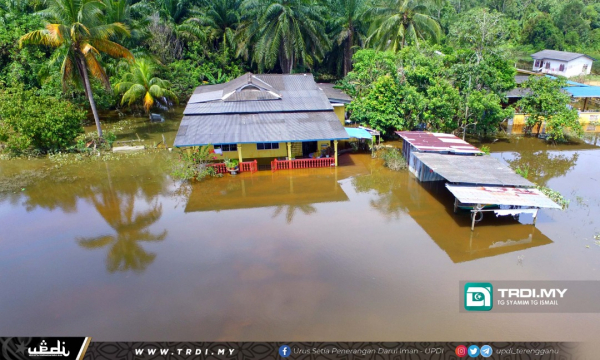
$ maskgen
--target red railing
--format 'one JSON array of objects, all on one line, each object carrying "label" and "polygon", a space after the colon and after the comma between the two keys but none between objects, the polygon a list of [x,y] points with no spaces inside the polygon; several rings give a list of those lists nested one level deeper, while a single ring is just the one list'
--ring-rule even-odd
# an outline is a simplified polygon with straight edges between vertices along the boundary
[{"label": "red railing", "polygon": [[320,158],[316,159],[307,159],[285,160],[275,160],[271,162],[271,170],[274,171],[288,169],[296,169],[315,168],[335,166],[335,158]]},{"label": "red railing", "polygon": [[209,166],[214,167],[217,174],[227,173],[227,169],[224,163],[212,163],[214,164],[210,164],[206,165]]},{"label": "red railing", "polygon": [[255,161],[243,162],[241,162],[240,165],[240,171],[243,172],[249,172],[253,173],[257,171],[258,169],[257,160],[253,160]]},{"label": "red railing", "polygon": [[[258,169],[257,160],[252,161],[244,162],[243,162],[239,164],[239,168],[240,172],[249,172],[253,173],[257,171]],[[216,173],[220,174],[228,172],[225,164],[223,163],[212,163],[214,164],[209,164],[206,166],[210,166],[215,168]]]}]

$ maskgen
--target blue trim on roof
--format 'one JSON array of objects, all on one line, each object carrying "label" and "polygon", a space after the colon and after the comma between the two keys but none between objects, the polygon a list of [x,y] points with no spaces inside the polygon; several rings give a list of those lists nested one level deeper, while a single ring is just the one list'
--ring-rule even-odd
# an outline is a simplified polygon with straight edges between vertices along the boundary
[{"label": "blue trim on roof", "polygon": [[[225,143],[222,144],[249,144],[268,143],[272,143],[289,142],[293,143],[298,142],[321,141],[332,140],[348,140],[351,138],[347,137],[345,138],[337,138],[319,139],[297,140],[275,140],[271,141],[249,142],[243,142]],[[210,143],[208,144],[197,144],[175,145],[173,146],[177,148],[184,147],[202,146],[209,145],[219,145],[222,143],[214,144]]]}]

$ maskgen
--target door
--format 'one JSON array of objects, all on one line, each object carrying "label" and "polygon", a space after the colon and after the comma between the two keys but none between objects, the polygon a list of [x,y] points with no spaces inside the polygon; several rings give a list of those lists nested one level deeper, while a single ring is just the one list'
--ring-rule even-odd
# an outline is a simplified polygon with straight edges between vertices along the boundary
[{"label": "door", "polygon": [[302,149],[303,157],[307,157],[310,156],[308,155],[317,151],[317,141],[310,141],[308,142],[302,142]]}]

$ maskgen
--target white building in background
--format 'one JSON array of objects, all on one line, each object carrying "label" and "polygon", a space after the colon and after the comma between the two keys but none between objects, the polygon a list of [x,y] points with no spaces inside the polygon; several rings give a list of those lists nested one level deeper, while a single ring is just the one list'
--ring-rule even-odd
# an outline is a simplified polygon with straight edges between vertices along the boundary
[{"label": "white building in background", "polygon": [[569,77],[585,74],[590,74],[593,62],[595,59],[585,54],[551,50],[543,50],[531,55],[534,60],[533,71]]}]

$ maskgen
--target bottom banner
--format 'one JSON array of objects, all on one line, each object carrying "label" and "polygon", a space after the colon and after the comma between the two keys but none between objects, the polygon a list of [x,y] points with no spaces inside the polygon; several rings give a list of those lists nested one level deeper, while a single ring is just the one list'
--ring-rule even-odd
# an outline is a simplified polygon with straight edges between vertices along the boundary
[{"label": "bottom banner", "polygon": [[470,358],[488,359],[552,359],[594,359],[593,354],[588,356],[585,350],[591,348],[582,343],[568,342],[382,342],[189,342],[94,342],[88,337],[34,337],[30,338],[14,337],[11,338],[0,338],[2,359],[13,360],[53,360],[72,359],[76,360],[149,359],[215,360],[238,359],[250,359],[254,360],[269,359],[427,359],[437,360]]}]

